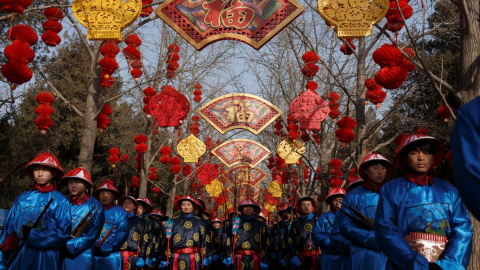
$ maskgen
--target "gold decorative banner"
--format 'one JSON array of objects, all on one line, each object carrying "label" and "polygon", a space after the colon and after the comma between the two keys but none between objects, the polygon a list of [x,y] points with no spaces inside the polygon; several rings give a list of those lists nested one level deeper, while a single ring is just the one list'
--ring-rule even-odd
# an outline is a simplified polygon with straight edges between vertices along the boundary
[{"label": "gold decorative banner", "polygon": [[270,204],[268,202],[264,202],[264,209],[266,209],[269,213],[270,211],[270,213],[275,211],[276,207],[276,205]]},{"label": "gold decorative banner", "polygon": [[268,190],[272,195],[273,197],[277,197],[277,198],[282,196],[283,191],[281,186],[280,185],[277,181],[273,181],[269,184],[268,189]]},{"label": "gold decorative banner", "polygon": [[305,152],[305,148],[303,144],[299,141],[298,140],[294,140],[293,142],[288,138],[284,140],[278,145],[277,150],[278,155],[284,159],[286,164],[294,164],[298,163],[299,159]]},{"label": "gold decorative banner", "polygon": [[223,190],[223,184],[221,183],[216,179],[214,179],[211,183],[206,185],[205,188],[208,193],[209,193],[210,197],[215,197],[219,196],[222,192]]},{"label": "gold decorative banner", "polygon": [[204,143],[193,135],[194,134],[190,134],[189,136],[180,142],[177,146],[177,150],[180,155],[184,158],[184,162],[187,163],[196,163],[198,162],[198,158],[202,156],[205,152],[206,151],[206,147]]}]

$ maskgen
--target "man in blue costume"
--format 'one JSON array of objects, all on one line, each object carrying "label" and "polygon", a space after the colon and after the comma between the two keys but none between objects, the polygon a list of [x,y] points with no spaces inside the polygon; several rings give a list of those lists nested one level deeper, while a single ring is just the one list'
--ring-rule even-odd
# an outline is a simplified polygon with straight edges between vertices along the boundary
[{"label": "man in blue costume", "polygon": [[157,245],[154,250],[154,257],[157,265],[163,260],[165,259],[166,239],[166,229],[164,224],[163,223],[169,218],[166,218],[160,209],[153,209],[150,213],[151,216],[158,222],[159,226],[159,231],[157,237]]},{"label": "man in blue costume", "polygon": [[333,187],[326,197],[326,202],[330,207],[330,211],[322,214],[319,218],[313,229],[312,236],[313,242],[318,246],[319,246],[322,252],[320,256],[320,265],[322,270],[332,270],[345,269],[345,263],[344,261],[349,260],[347,252],[345,245],[339,246],[332,243],[331,234],[336,233],[340,234],[336,213],[341,207],[342,198],[346,193],[344,189],[339,187]]},{"label": "man in blue costume", "polygon": [[[74,169],[66,174],[62,180],[68,183],[68,187],[71,195],[70,199],[72,220],[72,231],[76,228],[85,216],[92,210],[89,217],[90,222],[83,232],[71,236],[74,237],[68,241],[66,246],[62,253],[62,269],[69,270],[69,269],[86,270],[92,269],[93,265],[93,247],[95,242],[99,236],[103,227],[105,220],[103,206],[93,197],[86,193],[86,189],[92,187],[92,182],[89,173],[84,169],[80,167]],[[81,226],[79,231],[83,230],[84,225],[79,225]]]},{"label": "man in blue costume", "polygon": [[147,224],[148,242],[146,253],[145,262],[145,266],[151,267],[153,262],[155,249],[158,247],[158,236],[160,232],[160,224],[157,219],[150,216],[150,213],[153,207],[151,202],[147,197],[142,199],[137,199],[138,207],[137,211],[137,215],[141,216]]},{"label": "man in blue costume", "polygon": [[[71,230],[71,217],[69,201],[64,195],[57,191],[52,179],[60,179],[63,175],[63,170],[55,156],[47,152],[40,154],[27,164],[25,171],[27,175],[35,180],[31,190],[25,192],[18,196],[10,210],[2,232],[0,236],[0,269],[7,269],[8,263],[13,260],[9,269],[33,270],[60,269],[59,254],[59,249],[65,246],[69,238]],[[31,228],[52,197],[53,201],[36,227]],[[24,239],[28,239],[15,258],[12,258],[19,243],[23,243]]]},{"label": "man in blue costume", "polygon": [[275,267],[279,270],[288,269],[288,265],[287,264],[292,256],[291,257],[290,251],[289,234],[292,222],[292,218],[293,208],[291,205],[285,205],[278,211],[278,215],[282,217],[282,220],[277,223],[273,226],[272,232],[270,236],[270,254],[271,266]]},{"label": "man in blue costume", "polygon": [[[376,239],[381,249],[388,256],[387,269],[466,269],[469,263],[471,252],[472,231],[470,218],[456,188],[444,181],[433,177],[432,168],[440,163],[443,157],[443,144],[434,137],[418,134],[404,136],[395,153],[395,166],[404,172],[404,176],[388,182],[381,187],[374,228]],[[434,248],[427,248],[430,244]]]},{"label": "man in blue costume", "polygon": [[219,218],[215,217],[211,220],[212,250],[212,260],[211,269],[221,269],[222,265],[221,256],[222,258],[223,247],[222,242],[224,230],[221,226],[222,222]]},{"label": "man in blue costume", "polygon": [[480,119],[480,97],[478,97],[460,108],[457,113],[457,119],[451,135],[451,145],[453,161],[456,179],[456,185],[464,203],[477,219],[480,219],[480,201],[479,197],[480,191]]},{"label": "man in blue costume", "polygon": [[129,231],[127,213],[123,208],[115,204],[114,200],[118,198],[119,193],[113,183],[110,179],[107,179],[95,190],[94,195],[100,202],[103,206],[104,210],[105,222],[100,234],[95,243],[94,250],[94,269],[101,270],[118,270],[122,269],[122,258],[119,250],[125,242],[128,236]]},{"label": "man in blue costume", "polygon": [[[343,199],[343,204],[352,207],[373,220],[375,220],[375,214],[378,203],[380,189],[383,184],[384,180],[392,174],[394,169],[393,165],[387,158],[380,154],[373,153],[366,156],[359,167],[359,174],[364,180],[361,186],[350,191]],[[351,242],[351,261],[352,269],[384,269],[386,264],[387,259],[378,246],[373,228],[366,228],[345,214],[341,211],[338,216],[341,233],[343,237]],[[346,207],[340,209],[351,215],[356,216],[353,212]]]},{"label": "man in blue costume", "polygon": [[[292,257],[289,262],[293,268],[302,269],[317,269],[319,253],[317,245],[313,242],[312,235],[312,231],[317,221],[317,219],[313,213],[315,211],[316,205],[315,201],[311,198],[307,197],[302,197],[297,203],[297,212],[301,214],[298,220],[294,221],[292,224],[290,232],[290,237],[288,241],[290,244],[290,251]],[[279,261],[283,266],[287,265],[283,261]]]}]

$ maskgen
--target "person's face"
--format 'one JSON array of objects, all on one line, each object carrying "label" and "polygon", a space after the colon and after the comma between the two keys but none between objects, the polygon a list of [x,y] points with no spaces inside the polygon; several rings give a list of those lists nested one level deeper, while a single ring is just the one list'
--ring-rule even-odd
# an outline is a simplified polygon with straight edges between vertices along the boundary
[{"label": "person's face", "polygon": [[144,214],[145,209],[143,205],[139,204],[137,208],[137,210],[136,214],[140,216]]},{"label": "person's face", "polygon": [[243,215],[248,216],[250,216],[254,214],[255,212],[255,208],[252,206],[244,206],[241,211]]},{"label": "person's face", "polygon": [[85,182],[81,180],[73,180],[73,179],[68,181],[68,187],[70,192],[72,196],[80,196],[84,194],[85,192],[86,187],[85,186]]},{"label": "person's face", "polygon": [[114,193],[112,191],[106,190],[101,190],[99,194],[99,199],[102,204],[103,205],[107,205],[111,203],[114,199]]},{"label": "person's face", "polygon": [[331,206],[332,207],[337,210],[340,209],[341,209],[342,206],[343,196],[336,196],[332,199]]},{"label": "person's face", "polygon": [[164,221],[162,221],[162,224],[165,228],[166,226],[166,220]]},{"label": "person's face", "polygon": [[219,222],[215,222],[213,225],[215,229],[218,229],[216,230],[220,229],[221,225]]},{"label": "person's face", "polygon": [[283,220],[290,220],[291,216],[291,213],[287,211],[283,211],[282,216]]},{"label": "person's face", "polygon": [[229,227],[231,223],[230,224],[230,220],[227,220],[226,223],[226,227]]},{"label": "person's face", "polygon": [[52,168],[47,166],[39,165],[35,165],[33,169],[33,174],[35,182],[40,185],[49,185],[52,179],[56,174],[56,171]]},{"label": "person's face", "polygon": [[367,176],[368,181],[375,186],[376,186],[382,183],[385,179],[387,168],[382,164],[378,163],[368,167],[368,169],[364,170],[364,171]]},{"label": "person's face", "polygon": [[182,201],[181,206],[181,211],[186,214],[189,214],[193,212],[194,208],[192,203],[188,201],[184,201],[186,200]]},{"label": "person's face", "polygon": [[193,210],[193,214],[196,216],[200,215],[199,214],[199,209],[197,206],[197,209]]},{"label": "person's face", "polygon": [[308,215],[313,211],[313,207],[312,202],[308,200],[305,200],[300,203],[300,210],[303,215]]},{"label": "person's face", "polygon": [[415,174],[420,175],[422,175],[426,173],[432,168],[433,160],[434,158],[433,153],[430,152],[425,150],[421,150],[421,149],[417,147],[406,154],[404,161],[408,170]]},{"label": "person's face", "polygon": [[123,202],[122,206],[127,213],[131,213],[135,210],[135,206],[134,202],[130,199],[125,199]]}]

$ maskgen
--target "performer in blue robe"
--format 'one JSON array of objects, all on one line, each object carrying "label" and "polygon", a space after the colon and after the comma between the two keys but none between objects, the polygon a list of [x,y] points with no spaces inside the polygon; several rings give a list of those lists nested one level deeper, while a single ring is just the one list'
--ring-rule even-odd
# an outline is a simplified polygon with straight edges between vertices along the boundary
[{"label": "performer in blue robe", "polygon": [[275,224],[270,235],[270,263],[270,267],[274,267],[278,270],[289,269],[288,263],[291,257],[290,243],[288,242],[290,229],[293,221],[292,222],[293,207],[290,205],[285,205],[278,211],[278,215],[282,217],[282,220]]},{"label": "performer in blue robe", "polygon": [[[56,190],[56,186],[52,183],[52,179],[60,179],[63,175],[63,170],[55,156],[47,152],[39,155],[28,164],[25,169],[27,175],[36,180],[31,190],[27,191],[18,196],[10,210],[2,232],[0,236],[0,269],[7,269],[7,264],[13,259],[9,269],[34,270],[41,270],[50,269],[54,270],[62,268],[59,261],[59,249],[65,246],[69,238],[71,230],[71,216],[69,202],[66,197]],[[42,211],[53,196],[54,199],[36,228],[31,228]],[[18,239],[21,244],[26,237],[28,237],[26,243],[15,258],[10,258],[15,252],[14,250],[6,251],[8,249],[18,247]]]},{"label": "performer in blue robe", "polygon": [[70,269],[83,270],[89,270],[93,268],[93,246],[103,227],[105,220],[103,206],[93,197],[86,193],[86,189],[92,187],[92,182],[89,173],[84,169],[80,167],[69,172],[61,179],[65,182],[68,182],[68,187],[71,194],[70,201],[71,205],[72,225],[72,232],[79,224],[84,217],[92,210],[87,220],[91,218],[90,222],[84,231],[79,235],[69,240],[66,246],[65,252],[62,252],[62,269],[68,270]]},{"label": "performer in blue robe", "polygon": [[[375,214],[378,202],[380,189],[385,179],[393,173],[393,164],[381,154],[373,153],[366,156],[359,167],[359,174],[364,180],[361,186],[351,190],[343,199],[342,203],[351,207],[359,211],[373,220],[375,220]],[[339,211],[339,225],[343,237],[351,242],[351,261],[352,269],[384,269],[386,264],[387,258],[382,252],[376,241],[375,234],[372,229],[367,229],[347,216],[341,211]],[[351,215],[356,215],[345,206],[340,209]]]},{"label": "performer in blue robe", "polygon": [[[466,269],[469,263],[472,245],[472,231],[470,218],[456,188],[444,181],[433,177],[431,169],[443,160],[443,146],[441,142],[430,136],[416,134],[405,136],[396,151],[395,162],[396,167],[404,172],[404,176],[388,182],[381,188],[374,228],[377,241],[382,251],[388,256],[387,269]],[[419,248],[429,246],[414,244],[416,239],[433,244],[431,239],[446,241],[442,237],[449,239],[442,253],[442,244],[435,243],[439,249]],[[432,255],[441,254],[439,259]]]},{"label": "performer in blue robe", "polygon": [[106,179],[95,191],[94,195],[102,203],[104,210],[105,222],[99,236],[96,240],[94,247],[94,269],[101,270],[118,270],[122,269],[122,260],[120,252],[120,249],[127,239],[129,231],[127,212],[120,206],[116,205],[113,201],[118,197],[119,193],[110,179]]},{"label": "performer in blue robe", "polygon": [[456,185],[464,203],[477,219],[480,219],[480,206],[478,197],[480,193],[480,104],[480,98],[479,96],[459,109],[457,113],[457,119],[451,135],[451,148],[456,180]]},{"label": "performer in blue robe", "polygon": [[341,206],[340,202],[346,192],[340,187],[333,187],[325,199],[330,206],[330,211],[322,214],[318,219],[312,231],[312,239],[315,244],[320,247],[321,251],[320,258],[320,269],[325,270],[332,270],[345,269],[345,264],[341,262],[349,260],[348,255],[348,242],[338,246],[332,242],[333,238],[331,238],[332,234],[334,233],[338,234],[336,243],[338,244],[341,237],[338,222],[336,222],[336,215],[337,211]]}]

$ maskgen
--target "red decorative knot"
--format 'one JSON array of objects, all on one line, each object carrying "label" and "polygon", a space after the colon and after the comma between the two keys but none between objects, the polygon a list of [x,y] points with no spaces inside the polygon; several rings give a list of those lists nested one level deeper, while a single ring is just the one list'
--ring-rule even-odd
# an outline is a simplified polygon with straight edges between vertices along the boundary
[{"label": "red decorative knot", "polygon": [[47,17],[47,21],[43,23],[43,29],[46,31],[41,37],[44,43],[48,46],[55,47],[61,42],[61,38],[58,34],[63,28],[62,24],[59,21],[63,19],[64,16],[62,11],[58,8],[52,7],[53,8],[48,8],[43,11],[44,15]]},{"label": "red decorative knot", "polygon": [[160,93],[155,95],[151,100],[149,104],[150,106],[150,112],[155,118],[157,120],[158,126],[163,127],[176,127],[180,125],[180,121],[183,121],[186,117],[190,109],[190,104],[188,100],[184,95],[180,93],[171,86],[166,86]]},{"label": "red decorative knot", "polygon": [[299,95],[290,105],[290,113],[300,124],[300,129],[313,129],[320,130],[320,124],[327,116],[329,112],[329,107],[325,100],[318,96],[315,92],[311,90],[307,90]]}]

